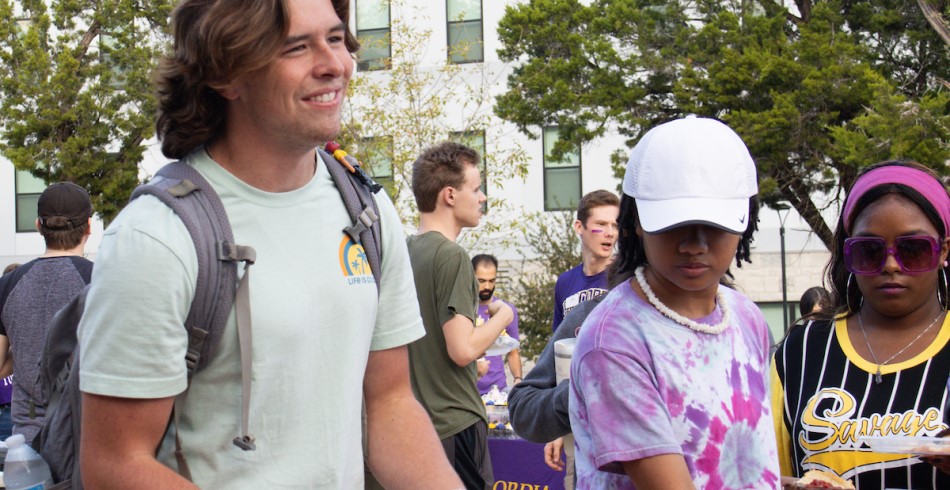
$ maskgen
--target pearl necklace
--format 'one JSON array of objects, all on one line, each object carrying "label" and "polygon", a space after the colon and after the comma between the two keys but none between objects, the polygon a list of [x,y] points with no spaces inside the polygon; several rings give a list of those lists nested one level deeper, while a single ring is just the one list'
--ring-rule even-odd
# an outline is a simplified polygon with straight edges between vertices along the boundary
[{"label": "pearl necklace", "polygon": [[927,327],[922,331],[909,343],[883,362],[879,362],[875,354],[870,345],[860,312],[857,314],[860,328],[866,343],[868,350],[877,366],[876,372],[874,375],[875,384],[882,384],[882,375],[881,370],[883,365],[886,365],[913,345],[925,335],[937,322],[939,318],[943,315],[944,311],[941,311]]},{"label": "pearl necklace", "polygon": [[656,296],[645,279],[644,272],[645,266],[640,266],[635,271],[635,275],[638,283],[650,303],[663,315],[677,323],[695,331],[711,334],[719,334],[725,330],[731,321],[730,311],[727,307],[723,294],[717,289],[716,296],[716,300],[722,312],[722,319],[717,325],[709,325],[704,323],[700,323],[685,317],[674,311],[660,301]]}]

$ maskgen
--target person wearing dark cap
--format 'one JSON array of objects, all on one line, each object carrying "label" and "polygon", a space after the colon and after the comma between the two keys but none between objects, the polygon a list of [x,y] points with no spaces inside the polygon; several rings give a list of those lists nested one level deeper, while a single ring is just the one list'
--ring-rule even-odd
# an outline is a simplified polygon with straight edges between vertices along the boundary
[{"label": "person wearing dark cap", "polygon": [[[86,189],[69,182],[51,184],[39,197],[36,227],[45,240],[46,250],[42,256],[24,264],[0,278],[0,375],[0,379],[15,371],[11,409],[14,434],[23,434],[28,443],[35,437],[43,423],[46,402],[34,386],[47,328],[54,314],[80,291],[90,281],[93,263],[83,257],[84,249],[91,230],[92,204]],[[8,356],[12,356],[12,364],[6,361]]]}]

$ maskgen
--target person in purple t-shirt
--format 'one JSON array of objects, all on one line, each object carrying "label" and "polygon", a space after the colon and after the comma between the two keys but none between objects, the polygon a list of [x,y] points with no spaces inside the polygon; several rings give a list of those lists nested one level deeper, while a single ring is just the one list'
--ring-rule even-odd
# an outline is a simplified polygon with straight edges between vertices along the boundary
[{"label": "person in purple t-shirt", "polygon": [[[576,219],[573,224],[573,228],[580,238],[582,263],[560,275],[556,283],[554,297],[554,309],[552,331],[556,332],[565,315],[582,302],[601,296],[608,291],[607,270],[613,258],[617,236],[617,221],[619,213],[619,199],[614,193],[604,190],[597,190],[586,194],[579,201]],[[574,490],[574,460],[572,439],[559,438],[546,444],[544,450],[546,462],[553,468],[558,469],[562,467],[561,459],[562,447],[566,462],[562,465],[566,469],[565,482],[565,490]]]},{"label": "person in purple t-shirt", "polygon": [[[496,301],[501,301],[509,306],[514,314],[513,319],[502,332],[501,335],[507,335],[516,340],[520,340],[518,326],[519,320],[517,310],[515,306],[494,296],[498,262],[494,256],[486,254],[479,254],[472,258],[472,264],[474,268],[478,286],[478,296],[479,300],[476,323],[480,324],[488,320],[491,316],[488,310],[489,305]],[[505,375],[504,366],[506,359],[515,385],[522,380],[522,363],[518,347],[506,353],[506,357],[504,360],[501,355],[485,356],[489,364],[487,372],[478,379],[477,385],[479,393],[483,395],[489,392],[492,386],[496,386],[500,390],[504,390],[507,385],[507,379]]]},{"label": "person in purple t-shirt", "polygon": [[617,237],[617,219],[619,212],[619,199],[614,193],[604,190],[597,190],[584,195],[578,204],[577,217],[573,225],[581,240],[581,249],[582,263],[560,275],[557,280],[555,289],[552,331],[556,331],[564,316],[580,303],[606,293],[608,289],[606,270],[611,262]]},{"label": "person in purple t-shirt", "polygon": [[4,439],[12,435],[12,426],[11,405],[13,393],[13,376],[12,374],[0,380],[0,439]]}]

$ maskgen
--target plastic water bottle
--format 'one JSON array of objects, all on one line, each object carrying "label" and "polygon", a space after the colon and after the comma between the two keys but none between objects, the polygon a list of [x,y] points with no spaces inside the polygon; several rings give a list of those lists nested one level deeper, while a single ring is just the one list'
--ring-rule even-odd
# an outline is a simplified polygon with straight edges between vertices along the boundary
[{"label": "plastic water bottle", "polygon": [[47,464],[38,453],[25,443],[23,434],[14,434],[5,440],[8,450],[4,465],[3,479],[7,490],[42,490],[52,486],[53,482],[50,470]]}]

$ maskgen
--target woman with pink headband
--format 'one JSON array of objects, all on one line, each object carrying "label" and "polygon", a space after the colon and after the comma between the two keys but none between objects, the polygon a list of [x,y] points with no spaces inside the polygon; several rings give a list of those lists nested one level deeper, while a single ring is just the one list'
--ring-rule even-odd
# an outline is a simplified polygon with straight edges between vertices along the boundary
[{"label": "woman with pink headband", "polygon": [[949,423],[950,325],[948,321],[948,253],[950,249],[950,195],[935,172],[914,162],[888,161],[865,167],[848,193],[836,230],[831,258],[826,268],[826,283],[835,304],[833,316],[820,317],[791,332],[775,353],[772,385],[773,411],[783,476],[802,477],[807,470],[822,470],[852,481],[858,489],[950,489],[950,444],[941,449],[924,438],[920,447],[903,449],[903,454],[879,446],[881,442],[908,442],[910,437],[932,438],[944,435]]}]

